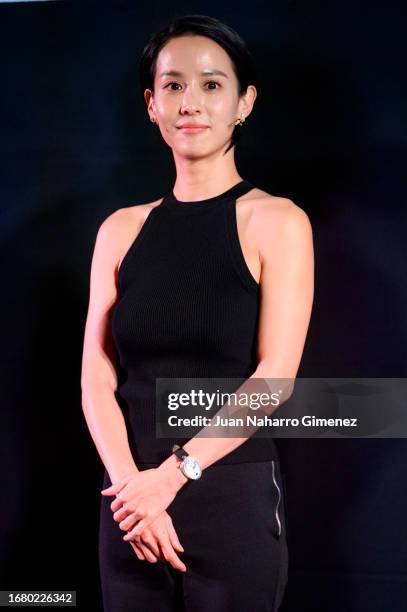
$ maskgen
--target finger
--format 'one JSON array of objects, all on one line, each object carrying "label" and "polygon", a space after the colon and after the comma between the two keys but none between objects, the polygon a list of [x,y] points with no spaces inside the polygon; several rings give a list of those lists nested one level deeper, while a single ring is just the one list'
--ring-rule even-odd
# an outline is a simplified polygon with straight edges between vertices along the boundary
[{"label": "finger", "polygon": [[111,502],[110,507],[112,511],[116,511],[123,506],[124,502],[119,498],[117,498]]},{"label": "finger", "polygon": [[167,528],[170,541],[173,547],[178,549],[179,551],[184,552],[184,549],[179,539],[171,519],[169,516],[169,519],[167,523]]},{"label": "finger", "polygon": [[157,558],[160,556],[161,552],[160,548],[156,539],[151,533],[152,532],[148,532],[148,535],[141,536],[141,543],[149,548]]},{"label": "finger", "polygon": [[161,536],[160,543],[161,548],[164,556],[167,561],[175,568],[185,572],[187,568],[180,558],[178,556],[172,547],[168,538],[169,537]]},{"label": "finger", "polygon": [[134,528],[134,535],[141,535],[144,530],[152,524],[162,511],[157,512],[155,511],[149,510],[146,512],[140,512],[136,514],[138,521],[137,525]]},{"label": "finger", "polygon": [[[120,529],[127,531],[130,531],[141,517],[135,512],[131,512],[133,513],[127,515],[119,524]],[[140,535],[142,534],[138,534],[136,535]]]},{"label": "finger", "polygon": [[158,560],[157,556],[154,554],[152,552],[149,548],[149,547],[145,545],[141,542],[139,546],[147,560],[152,563],[156,563]]},{"label": "finger", "polygon": [[145,558],[143,552],[140,550],[138,545],[132,541],[130,541],[130,544],[135,552],[135,553],[139,560],[145,560]]},{"label": "finger", "polygon": [[147,514],[139,520],[136,526],[131,529],[131,531],[122,538],[126,540],[133,538],[134,536],[141,535],[145,528],[149,526],[155,519],[159,515],[155,514]]},{"label": "finger", "polygon": [[174,568],[179,570],[185,572],[187,569],[185,565],[177,555],[170,545],[166,546],[162,549],[162,550],[164,557]]},{"label": "finger", "polygon": [[113,517],[115,521],[121,521],[128,516],[129,516],[130,511],[124,507],[124,503],[118,510],[114,512]]},{"label": "finger", "polygon": [[[149,548],[156,558],[157,562],[159,560],[165,562],[166,560],[162,554],[162,552],[159,546],[151,546],[149,542],[141,542],[139,538],[138,540],[130,540],[129,542],[136,554],[140,560],[147,560],[146,556],[143,552],[144,548],[145,547]],[[140,536],[137,537],[140,538]]]},{"label": "finger", "polygon": [[140,538],[144,530],[138,533],[136,533],[136,527],[138,527],[141,517],[135,514],[131,523],[129,523],[129,527],[127,529],[123,529],[123,528],[119,522],[119,527],[125,531],[127,531],[127,532],[124,537],[123,535],[123,540],[127,541],[131,539]]},{"label": "finger", "polygon": [[105,489],[101,490],[101,494],[104,495],[110,495],[117,494],[128,482],[132,476],[129,475],[117,481],[113,484]]}]

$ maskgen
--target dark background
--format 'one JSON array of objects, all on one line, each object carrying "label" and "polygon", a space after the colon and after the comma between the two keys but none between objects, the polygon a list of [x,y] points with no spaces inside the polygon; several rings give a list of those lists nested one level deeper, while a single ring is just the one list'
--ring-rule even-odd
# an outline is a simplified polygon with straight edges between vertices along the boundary
[{"label": "dark background", "polygon": [[[152,33],[177,16],[193,13],[212,15],[232,26],[244,37],[256,59],[261,80],[254,110],[246,123],[235,155],[240,174],[267,192],[291,198],[308,213],[313,227],[316,262],[315,302],[299,377],[406,377],[406,151],[405,5],[389,2],[252,2],[239,8],[233,3],[206,2],[163,4],[148,2],[147,10],[131,0],[102,3],[43,2],[0,6],[1,74],[1,152],[2,358],[1,589],[76,589],[79,609],[101,609],[97,553],[97,537],[102,468],[81,410],[80,375],[83,334],[87,308],[91,257],[98,226],[115,209],[160,198],[175,181],[172,155],[141,103],[136,68],[143,47]],[[407,447],[405,439],[277,440],[286,477],[290,573],[283,612],[405,612],[407,596]]]}]

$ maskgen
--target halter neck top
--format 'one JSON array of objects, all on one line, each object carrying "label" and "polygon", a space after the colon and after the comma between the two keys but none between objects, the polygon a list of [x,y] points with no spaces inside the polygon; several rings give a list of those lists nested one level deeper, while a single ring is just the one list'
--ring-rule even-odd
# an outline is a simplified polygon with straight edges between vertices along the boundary
[{"label": "halter neck top", "polygon": [[[119,269],[119,298],[114,308],[112,319],[112,335],[119,359],[119,383],[116,397],[125,417],[130,447],[136,463],[159,464],[169,456],[173,444],[184,444],[190,438],[157,438],[155,427],[155,378],[248,378],[255,370],[259,307],[259,285],[248,268],[239,240],[236,213],[236,200],[254,188],[248,180],[242,180],[222,193],[204,200],[188,201],[177,200],[172,189],[167,192],[160,203],[153,208],[124,257]],[[278,459],[278,453],[272,438],[258,438],[254,435],[215,463],[226,464]]]}]

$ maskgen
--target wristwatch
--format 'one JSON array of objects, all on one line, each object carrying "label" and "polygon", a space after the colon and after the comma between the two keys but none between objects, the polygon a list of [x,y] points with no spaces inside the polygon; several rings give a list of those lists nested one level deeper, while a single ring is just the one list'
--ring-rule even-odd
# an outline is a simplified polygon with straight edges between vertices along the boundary
[{"label": "wristwatch", "polygon": [[197,459],[189,454],[186,450],[178,445],[173,445],[172,451],[181,462],[179,466],[181,471],[187,478],[192,480],[196,480],[202,476],[202,470]]}]

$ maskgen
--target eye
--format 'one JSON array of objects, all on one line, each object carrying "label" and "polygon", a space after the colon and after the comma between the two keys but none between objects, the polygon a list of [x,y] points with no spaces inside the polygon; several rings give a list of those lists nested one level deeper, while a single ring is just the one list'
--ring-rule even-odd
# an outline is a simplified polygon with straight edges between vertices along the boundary
[{"label": "eye", "polygon": [[[175,90],[170,86],[175,85],[179,85],[179,83],[175,82],[170,82],[163,88],[169,88],[173,91],[178,91],[176,90]],[[218,85],[220,88],[220,83],[216,81],[209,81],[205,83],[205,85],[212,84]],[[217,87],[213,88],[209,88],[212,89],[217,89]]]},{"label": "eye", "polygon": [[180,84],[175,82],[171,82],[167,84],[164,88],[170,88],[168,87],[172,85],[176,84],[174,85],[178,85]]},{"label": "eye", "polygon": [[[215,81],[208,81],[206,84],[206,85],[210,83],[212,83],[216,85],[219,85],[220,87],[220,83]],[[213,89],[218,89],[216,88],[210,88]]]}]

